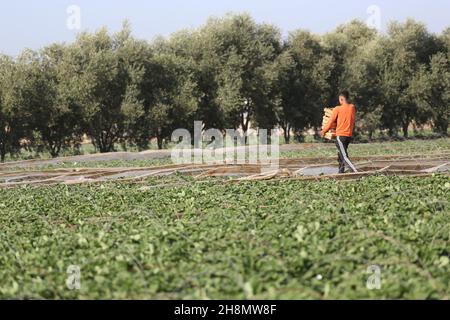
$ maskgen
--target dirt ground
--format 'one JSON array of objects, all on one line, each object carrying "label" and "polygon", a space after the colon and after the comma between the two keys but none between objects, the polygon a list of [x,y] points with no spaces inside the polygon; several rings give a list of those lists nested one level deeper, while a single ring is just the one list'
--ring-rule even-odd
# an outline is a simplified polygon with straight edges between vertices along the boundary
[{"label": "dirt ground", "polygon": [[[445,174],[450,174],[450,153],[434,154],[429,158],[404,155],[353,157],[352,159],[358,171],[357,173],[337,174],[336,159],[328,157],[294,158],[290,159],[277,159],[270,162],[253,164],[243,163],[232,163],[178,164],[159,166],[131,168],[70,168],[47,170],[39,170],[40,166],[71,162],[82,163],[118,160],[158,159],[171,157],[171,150],[151,151],[137,153],[128,153],[124,152],[71,157],[46,160],[25,161],[5,163],[0,165],[0,188],[10,188],[25,185],[44,186],[42,185],[66,184],[101,183],[115,181],[138,183],[145,182],[145,178],[170,176],[176,174],[191,176],[198,180],[202,180],[210,178],[226,178],[228,182],[281,179],[292,179],[315,180],[321,179],[354,180],[365,176],[378,174],[389,175],[402,175],[425,176],[439,172]],[[280,146],[280,151],[298,150],[300,146],[296,145]],[[308,148],[308,145],[301,145],[302,148]],[[10,169],[17,168],[15,172]]]}]

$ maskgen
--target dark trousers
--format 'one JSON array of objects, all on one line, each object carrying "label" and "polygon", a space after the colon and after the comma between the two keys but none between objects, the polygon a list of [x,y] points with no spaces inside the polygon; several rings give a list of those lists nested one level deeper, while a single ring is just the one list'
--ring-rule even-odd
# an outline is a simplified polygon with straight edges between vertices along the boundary
[{"label": "dark trousers", "polygon": [[350,160],[348,156],[348,147],[352,140],[352,137],[338,136],[336,139],[336,146],[338,150],[339,174],[340,173],[344,173],[345,171],[346,166],[347,166],[354,172],[358,172],[354,165],[353,164]]}]

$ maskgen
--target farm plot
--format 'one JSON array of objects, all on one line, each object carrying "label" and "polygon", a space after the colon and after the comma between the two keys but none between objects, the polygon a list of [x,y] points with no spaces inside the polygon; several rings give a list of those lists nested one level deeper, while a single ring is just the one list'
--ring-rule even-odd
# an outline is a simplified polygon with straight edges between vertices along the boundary
[{"label": "farm plot", "polygon": [[[360,178],[358,182],[344,183],[332,180],[308,181],[285,179],[266,182],[248,181],[238,183],[195,182],[178,186],[167,183],[156,188],[150,186],[117,182],[97,184],[62,185],[0,189],[0,298],[74,298],[201,299],[214,298],[237,299],[278,299],[411,298],[448,299],[450,295],[450,216],[450,183],[447,176],[435,174],[423,178],[374,176]],[[374,264],[381,269],[381,286],[379,290],[369,290],[367,269]],[[70,265],[80,268],[80,290],[70,290],[66,283]]]},{"label": "farm plot", "polygon": [[274,163],[262,164],[212,164],[196,165],[190,164],[132,168],[90,168],[60,169],[41,171],[0,171],[0,188],[7,188],[25,185],[39,185],[97,183],[102,183],[117,180],[124,182],[139,183],[150,177],[162,177],[176,174],[193,176],[197,180],[212,177],[230,178],[234,181],[253,180],[265,180],[281,178],[314,179],[337,179],[342,180],[359,178],[365,176],[377,174],[392,175],[408,175],[423,176],[438,172],[446,173],[450,171],[450,154],[436,154],[431,158],[416,158],[409,156],[389,156],[355,157],[354,161],[359,173],[343,175],[336,175],[337,170],[334,159],[328,158],[314,158],[280,159]]},{"label": "farm plot", "polygon": [[[450,299],[450,189],[448,148],[440,148],[434,152],[419,154],[411,152],[374,155],[377,151],[354,149],[353,159],[361,173],[336,175],[335,158],[326,155],[331,148],[321,146],[308,157],[290,157],[278,160],[279,168],[270,172],[262,164],[150,165],[147,160],[127,166],[113,161],[57,165],[48,167],[26,163],[5,164],[0,170],[0,298],[113,299],[345,299],[389,298],[398,299]],[[68,268],[74,266],[80,269],[80,290],[72,290],[67,286]],[[371,266],[376,266],[381,272],[380,290],[369,290],[367,283]]]}]

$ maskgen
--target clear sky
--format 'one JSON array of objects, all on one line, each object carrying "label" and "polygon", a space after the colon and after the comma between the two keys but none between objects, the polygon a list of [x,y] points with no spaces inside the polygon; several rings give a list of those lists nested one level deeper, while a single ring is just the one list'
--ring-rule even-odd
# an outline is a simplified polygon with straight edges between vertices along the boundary
[{"label": "clear sky", "polygon": [[378,5],[382,30],[390,20],[405,20],[408,16],[424,22],[432,32],[440,32],[445,28],[450,26],[450,0],[270,0],[68,0],[0,0],[0,52],[15,56],[24,48],[37,49],[53,42],[72,41],[79,30],[67,28],[67,21],[70,15],[66,12],[69,6],[74,5],[80,7],[81,29],[93,31],[105,25],[112,31],[119,30],[123,20],[129,19],[136,37],[146,39],[151,39],[158,35],[167,35],[180,29],[200,26],[211,16],[221,16],[228,12],[248,12],[259,22],[275,23],[284,33],[300,28],[308,29],[314,32],[322,33],[331,30],[338,25],[354,18],[369,19],[371,14],[366,11],[372,5]]}]

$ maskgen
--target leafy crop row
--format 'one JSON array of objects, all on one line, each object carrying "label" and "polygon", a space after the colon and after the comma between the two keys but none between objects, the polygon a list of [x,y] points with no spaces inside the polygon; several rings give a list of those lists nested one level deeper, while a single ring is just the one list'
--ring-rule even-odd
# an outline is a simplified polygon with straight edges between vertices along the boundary
[{"label": "leafy crop row", "polygon": [[[447,176],[436,175],[428,178],[404,178],[370,177],[357,182],[341,183],[331,181],[313,182],[288,181],[263,183],[259,182],[236,184],[193,183],[188,186],[150,188],[137,185],[117,184],[70,186],[0,190],[0,298],[296,298],[450,298],[450,260],[450,182]],[[67,267],[75,264],[81,268],[81,290],[69,290],[66,285]],[[368,265],[378,265],[381,269],[381,290],[369,290],[366,286]]]}]

